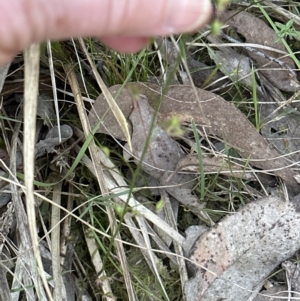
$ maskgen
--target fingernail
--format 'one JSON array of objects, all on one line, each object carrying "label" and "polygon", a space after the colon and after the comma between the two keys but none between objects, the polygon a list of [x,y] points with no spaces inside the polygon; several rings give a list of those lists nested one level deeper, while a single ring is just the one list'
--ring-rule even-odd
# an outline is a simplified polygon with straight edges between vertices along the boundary
[{"label": "fingernail", "polygon": [[180,0],[175,1],[171,0],[170,2],[172,6],[169,10],[169,15],[165,23],[165,30],[170,32],[168,34],[173,34],[177,33],[194,31],[205,25],[209,20],[212,13],[212,5],[210,0]]}]

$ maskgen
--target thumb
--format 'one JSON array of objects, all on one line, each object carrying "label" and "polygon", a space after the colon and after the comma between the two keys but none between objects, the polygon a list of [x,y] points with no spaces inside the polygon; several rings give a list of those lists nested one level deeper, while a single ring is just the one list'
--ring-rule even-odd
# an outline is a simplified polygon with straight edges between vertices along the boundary
[{"label": "thumb", "polygon": [[48,1],[34,0],[11,0],[1,2],[0,17],[0,64],[8,60],[17,52],[22,50],[34,42],[40,42],[49,39],[63,39],[71,37],[88,36],[95,36],[107,41],[112,46],[117,45],[116,39],[120,36],[120,41],[124,42],[128,41],[140,48],[145,42],[145,38],[153,36],[174,34],[194,30],[208,22],[212,9],[210,0],[90,0],[52,0]]}]

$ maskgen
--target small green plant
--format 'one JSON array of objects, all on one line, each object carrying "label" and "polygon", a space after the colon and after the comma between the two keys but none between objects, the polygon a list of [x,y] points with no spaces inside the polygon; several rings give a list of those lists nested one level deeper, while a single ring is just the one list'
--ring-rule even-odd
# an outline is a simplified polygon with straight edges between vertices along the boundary
[{"label": "small green plant", "polygon": [[252,84],[252,91],[253,101],[255,113],[255,125],[257,130],[261,129],[260,128],[260,124],[259,111],[258,106],[257,89],[257,85],[255,77],[255,73],[253,67],[252,68],[251,76]]},{"label": "small green plant", "polygon": [[277,27],[279,31],[277,32],[278,38],[277,42],[278,41],[280,41],[282,39],[284,39],[289,36],[290,37],[292,37],[298,40],[300,40],[300,32],[298,31],[293,27],[294,19],[290,19],[286,24],[283,24],[278,22],[274,22]]},{"label": "small green plant", "polygon": [[174,137],[179,137],[183,136],[185,132],[182,128],[180,124],[180,120],[176,117],[172,117],[172,118],[169,122],[166,128],[166,131],[169,136]]},{"label": "small green plant", "polygon": [[212,35],[218,35],[219,31],[220,31],[222,26],[223,26],[223,23],[221,22],[217,19],[216,19],[212,21],[211,24],[211,31]]}]

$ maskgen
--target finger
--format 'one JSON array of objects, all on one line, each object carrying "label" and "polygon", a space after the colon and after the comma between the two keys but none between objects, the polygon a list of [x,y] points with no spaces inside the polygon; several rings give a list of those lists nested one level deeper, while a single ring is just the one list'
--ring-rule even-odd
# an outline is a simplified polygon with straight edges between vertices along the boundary
[{"label": "finger", "polygon": [[63,39],[72,36],[76,37],[81,36],[128,36],[147,37],[159,35],[166,35],[193,30],[202,25],[210,18],[211,9],[210,0],[120,0],[53,0],[49,1],[31,0],[11,0],[2,2],[0,12],[0,64],[4,56],[3,51],[10,55],[25,48],[33,42],[39,42],[48,39]]},{"label": "finger", "polygon": [[117,51],[128,53],[136,52],[140,50],[146,46],[148,42],[148,38],[144,38],[126,37],[103,37],[105,38],[100,38],[101,41],[109,47]]}]

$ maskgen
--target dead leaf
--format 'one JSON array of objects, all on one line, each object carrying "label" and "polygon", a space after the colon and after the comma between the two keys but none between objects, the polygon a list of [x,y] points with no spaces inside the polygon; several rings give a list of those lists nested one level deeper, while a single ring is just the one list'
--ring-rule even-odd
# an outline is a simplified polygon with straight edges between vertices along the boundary
[{"label": "dead leaf", "polygon": [[[187,65],[191,74],[192,79],[196,87],[202,88],[205,86],[207,90],[219,89],[220,92],[228,91],[229,88],[225,89],[221,88],[229,81],[223,79],[224,75],[219,71],[214,72],[215,66],[209,66],[205,64],[194,59],[192,53],[188,51],[186,59]],[[163,59],[168,65],[171,73],[173,72],[177,65],[179,61],[179,55],[178,50],[173,43],[169,41],[165,38],[157,38],[156,41],[157,42]]]},{"label": "dead leaf", "polygon": [[54,99],[46,95],[39,95],[38,100],[37,112],[37,116],[41,117],[43,120],[45,125],[46,125],[49,127],[53,126],[52,125],[51,119],[52,121],[55,117],[54,104]]},{"label": "dead leaf", "polygon": [[276,285],[271,287],[266,290],[263,290],[260,294],[255,297],[254,301],[286,301],[288,297],[288,287],[284,285]]},{"label": "dead leaf", "polygon": [[250,203],[238,212],[223,219],[219,224],[200,236],[195,244],[190,258],[195,264],[195,276],[186,283],[185,292],[188,301],[214,301],[218,300],[237,301],[250,301],[260,289],[265,278],[282,262],[293,255],[300,247],[300,194],[293,199],[286,201],[278,197],[272,196]]},{"label": "dead leaf", "polygon": [[300,267],[298,263],[296,264],[290,261],[286,261],[282,263],[282,267],[287,273],[287,275],[290,281],[292,289],[299,294],[300,292]]},{"label": "dead leaf", "polygon": [[[230,92],[228,86],[226,89],[226,84],[228,84],[228,80],[224,78],[224,74],[223,76],[222,72],[218,71],[214,73],[216,67],[212,67],[205,64],[196,60],[191,56],[190,56],[188,57],[187,58],[187,63],[190,73],[191,71],[191,76],[196,87],[203,88],[205,87],[206,90],[217,90],[217,88],[220,93],[222,93],[226,91]],[[233,88],[230,85],[231,89]]]},{"label": "dead leaf", "polygon": [[61,141],[59,141],[58,128],[57,126],[54,127],[49,131],[44,140],[40,140],[36,145],[35,154],[35,158],[37,158],[41,156],[46,152],[53,152],[55,147],[56,146],[61,144],[65,142],[70,138],[72,137],[73,133],[73,131],[71,127],[67,125],[62,125],[61,127],[60,125],[61,137]]},{"label": "dead leaf", "polygon": [[[38,96],[37,111],[37,116],[38,116],[43,120],[44,124],[45,125],[47,125],[50,129],[52,126],[52,121],[50,120],[54,120],[55,117],[54,102],[53,98],[52,98],[47,95],[43,95],[43,94]],[[24,105],[24,95],[18,95],[17,98],[18,102],[22,102],[23,104],[21,105]]]},{"label": "dead leaf", "polygon": [[[289,187],[295,194],[300,193],[300,187],[294,177],[296,173],[286,166],[290,163],[286,159],[281,157],[275,150],[271,148],[263,137],[258,133],[256,129],[240,111],[232,104],[226,101],[221,97],[208,91],[197,88],[198,95],[201,102],[199,105],[195,99],[194,89],[190,86],[178,85],[170,86],[166,94],[161,101],[162,92],[160,87],[154,84],[137,82],[135,83],[129,83],[119,94],[117,102],[125,117],[129,118],[133,108],[133,98],[130,91],[134,90],[147,97],[149,103],[152,108],[157,108],[161,100],[158,116],[158,124],[162,125],[168,123],[173,117],[177,117],[181,123],[185,123],[189,124],[193,118],[200,129],[204,126],[207,134],[220,138],[227,144],[237,150],[242,157],[249,161],[252,166],[265,170],[269,170],[273,171],[275,175],[281,177]],[[103,124],[97,132],[110,133],[121,140],[125,138],[119,126],[113,119],[112,113],[108,112],[103,120]],[[95,103],[95,110],[100,113],[106,111],[108,107],[100,94]],[[98,120],[90,111],[89,118],[92,127],[97,124]],[[116,95],[119,91],[121,86],[117,85],[110,88],[111,95]]]},{"label": "dead leaf", "polygon": [[300,162],[300,141],[299,137],[300,125],[300,113],[295,109],[289,106],[287,106],[278,110],[278,105],[274,103],[266,102],[267,103],[262,102],[260,111],[262,123],[261,132],[262,136],[268,141],[270,145],[276,149],[278,153],[287,155],[289,155],[285,157],[292,162]]},{"label": "dead leaf", "polygon": [[[118,122],[115,121],[114,115],[109,106],[103,94],[100,94],[98,98],[95,101],[93,109],[89,113],[88,117],[91,127],[94,128],[98,123],[100,118],[102,122],[100,126],[97,131],[97,133],[103,133],[108,134],[118,139],[127,141],[126,138]],[[130,93],[126,88],[122,89],[122,85],[116,85],[109,88],[108,89],[110,93],[115,100],[120,109],[127,120],[128,120],[131,113],[133,109],[133,97]],[[128,123],[130,133],[132,133],[132,127],[130,123]]]},{"label": "dead leaf", "polygon": [[96,80],[110,108],[110,110],[113,114],[115,119],[118,123],[124,135],[125,136],[131,150],[130,132],[130,128],[128,126],[127,120],[118,106],[117,103],[104,82],[97,69],[94,62],[89,54],[84,42],[82,38],[78,38],[79,42],[82,48],[91,67]]},{"label": "dead leaf", "polygon": [[300,84],[292,73],[287,68],[296,69],[293,61],[289,56],[283,44],[278,39],[276,32],[260,19],[251,14],[244,11],[233,10],[225,12],[222,17],[222,21],[234,28],[236,31],[244,37],[247,43],[252,43],[273,48],[286,53],[286,55],[273,51],[266,50],[258,48],[257,50],[283,62],[283,66],[281,66],[277,63],[248,50],[248,55],[256,61],[262,74],[276,87],[284,91],[289,91],[293,92],[300,89]]},{"label": "dead leaf", "polygon": [[216,64],[220,66],[220,70],[226,75],[228,75],[232,82],[236,83],[240,83],[247,87],[252,87],[253,84],[251,79],[252,67],[250,63],[250,59],[243,55],[236,53],[236,52],[226,48],[220,48],[220,51],[209,51],[211,57],[215,62]]},{"label": "dead leaf", "polygon": [[[171,139],[164,130],[154,123],[153,129],[152,127],[153,111],[149,105],[147,98],[145,96],[141,95],[140,99],[134,100],[134,109],[130,115],[130,119],[132,123],[133,130],[132,139],[132,146],[133,150],[132,155],[128,149],[129,156],[125,152],[124,157],[133,156],[136,164],[139,164],[143,154],[142,169],[151,176],[159,180],[160,184],[165,187],[168,193],[190,209],[199,217],[203,217],[202,211],[204,207],[204,204],[199,202],[197,197],[192,194],[192,190],[194,181],[194,176],[189,174],[175,174],[170,181],[168,179],[170,174],[174,171],[179,160],[185,156],[183,152],[175,140]],[[149,146],[146,145],[148,136],[150,135]],[[147,148],[145,152],[145,147]]]},{"label": "dead leaf", "polygon": [[[185,238],[182,248],[183,246],[184,253],[186,257],[189,257],[191,253],[191,251],[194,247],[195,243],[200,236],[204,233],[210,229],[206,226],[202,225],[191,225],[193,226],[189,226],[185,231]],[[186,262],[188,270],[194,270],[194,264],[189,261]]]},{"label": "dead leaf", "polygon": [[[246,173],[245,168],[232,161],[230,161],[220,156],[210,156],[202,154],[204,172],[207,173],[211,172],[214,173],[218,173],[222,174],[226,176],[232,176],[238,178],[250,180],[255,180],[254,176],[250,173]],[[178,163],[176,167],[175,173],[182,171],[188,171],[199,172],[199,160],[197,155],[188,155],[181,159]]]}]

